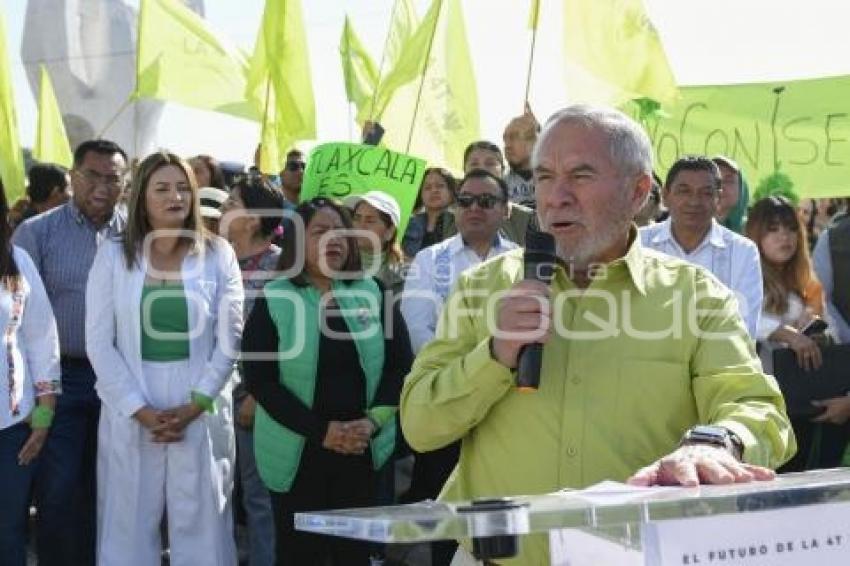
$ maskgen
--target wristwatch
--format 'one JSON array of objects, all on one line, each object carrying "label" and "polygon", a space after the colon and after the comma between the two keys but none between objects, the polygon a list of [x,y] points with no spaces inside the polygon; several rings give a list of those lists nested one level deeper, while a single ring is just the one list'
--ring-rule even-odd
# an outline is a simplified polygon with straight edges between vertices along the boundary
[{"label": "wristwatch", "polygon": [[739,437],[733,432],[723,427],[710,425],[698,425],[688,430],[681,441],[679,446],[694,445],[711,445],[723,448],[730,452],[737,460],[741,461],[743,456],[743,444]]}]

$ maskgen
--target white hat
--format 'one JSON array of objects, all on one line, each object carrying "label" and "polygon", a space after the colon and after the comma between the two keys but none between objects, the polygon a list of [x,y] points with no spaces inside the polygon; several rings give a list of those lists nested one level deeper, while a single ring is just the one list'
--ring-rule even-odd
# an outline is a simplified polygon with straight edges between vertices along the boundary
[{"label": "white hat", "polygon": [[229,196],[227,192],[221,189],[213,187],[201,187],[199,190],[200,206],[200,210],[202,218],[216,219],[220,219],[221,215],[220,207]]},{"label": "white hat", "polygon": [[356,208],[359,203],[364,201],[374,208],[388,215],[395,227],[399,226],[401,214],[399,205],[393,197],[382,191],[375,190],[359,195],[354,195],[347,197],[344,201],[344,205],[353,210]]}]

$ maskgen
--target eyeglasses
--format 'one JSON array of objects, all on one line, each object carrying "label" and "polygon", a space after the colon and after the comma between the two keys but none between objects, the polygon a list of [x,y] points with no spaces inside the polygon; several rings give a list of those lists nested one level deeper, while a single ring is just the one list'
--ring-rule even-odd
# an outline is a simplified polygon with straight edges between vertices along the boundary
[{"label": "eyeglasses", "polygon": [[285,167],[285,169],[290,172],[302,171],[306,169],[306,163],[302,161],[287,161]]},{"label": "eyeglasses", "polygon": [[506,202],[503,198],[497,197],[491,194],[486,194],[474,195],[465,193],[457,196],[456,200],[458,205],[462,208],[470,208],[474,203],[483,209],[491,209],[498,204]]},{"label": "eyeglasses", "polygon": [[124,175],[104,175],[89,169],[84,170],[74,170],[74,172],[83,178],[90,187],[94,187],[98,185],[102,185],[109,189],[121,189],[124,185]]}]

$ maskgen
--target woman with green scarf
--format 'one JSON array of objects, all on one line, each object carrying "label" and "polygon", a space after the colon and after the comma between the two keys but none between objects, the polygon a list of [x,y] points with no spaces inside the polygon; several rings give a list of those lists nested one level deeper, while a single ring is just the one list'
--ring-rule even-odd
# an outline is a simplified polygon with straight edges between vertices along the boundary
[{"label": "woman with green scarf", "polygon": [[722,190],[716,216],[717,220],[725,227],[737,233],[742,233],[746,218],[749,196],[749,189],[739,165],[731,159],[719,154],[711,159],[720,168]]}]

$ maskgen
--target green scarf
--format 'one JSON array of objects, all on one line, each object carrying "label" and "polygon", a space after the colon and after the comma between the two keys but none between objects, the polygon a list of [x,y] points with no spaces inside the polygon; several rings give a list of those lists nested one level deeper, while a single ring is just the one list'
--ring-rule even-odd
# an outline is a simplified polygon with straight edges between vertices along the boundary
[{"label": "green scarf", "polygon": [[737,233],[742,233],[746,221],[746,217],[749,203],[749,189],[742,170],[739,170],[739,178],[740,182],[738,199],[735,205],[730,211],[727,217],[722,223],[725,227]]}]

